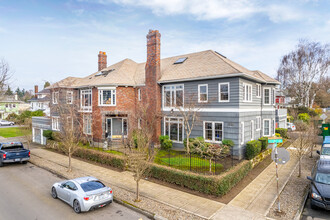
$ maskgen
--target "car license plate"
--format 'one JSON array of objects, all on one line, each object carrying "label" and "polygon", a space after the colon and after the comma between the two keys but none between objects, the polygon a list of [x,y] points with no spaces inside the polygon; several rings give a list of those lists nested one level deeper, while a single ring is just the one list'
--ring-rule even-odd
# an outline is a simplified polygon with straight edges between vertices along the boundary
[{"label": "car license plate", "polygon": [[103,207],[107,204],[101,204],[103,205],[99,205],[99,207]]},{"label": "car license plate", "polygon": [[20,161],[20,159],[14,159],[14,161]]}]

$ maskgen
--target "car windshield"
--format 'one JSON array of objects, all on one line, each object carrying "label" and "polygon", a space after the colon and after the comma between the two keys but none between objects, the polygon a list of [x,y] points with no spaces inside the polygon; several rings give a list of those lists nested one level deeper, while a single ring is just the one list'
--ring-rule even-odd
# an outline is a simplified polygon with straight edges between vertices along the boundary
[{"label": "car windshield", "polygon": [[329,155],[330,157],[330,144],[329,146],[325,145],[322,147],[322,150],[321,155]]},{"label": "car windshield", "polygon": [[104,184],[99,181],[88,181],[90,182],[86,182],[81,184],[81,188],[86,192],[92,191],[95,190],[102,188],[106,187],[105,186]]},{"label": "car windshield", "polygon": [[328,184],[329,186],[330,182],[330,174],[324,173],[317,173],[315,177],[315,182],[321,183],[324,184]]}]

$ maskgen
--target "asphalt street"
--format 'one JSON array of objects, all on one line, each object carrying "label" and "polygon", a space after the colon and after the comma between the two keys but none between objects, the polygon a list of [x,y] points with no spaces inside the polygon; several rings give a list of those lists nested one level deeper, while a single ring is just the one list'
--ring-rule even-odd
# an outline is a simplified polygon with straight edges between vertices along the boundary
[{"label": "asphalt street", "polygon": [[314,219],[315,220],[326,219],[330,219],[330,211],[325,210],[321,209],[314,210],[310,208],[310,198],[307,199],[302,215],[302,220],[310,220]]},{"label": "asphalt street", "polygon": [[130,209],[116,203],[113,203],[103,208],[93,211],[84,213],[76,214],[70,206],[58,199],[52,199],[50,192],[51,186],[56,182],[62,181],[62,179],[55,175],[47,171],[28,163],[29,164],[13,164],[0,167],[0,220],[22,220],[41,220],[45,219],[49,220],[70,219],[108,219],[129,220],[148,219],[147,217]]}]

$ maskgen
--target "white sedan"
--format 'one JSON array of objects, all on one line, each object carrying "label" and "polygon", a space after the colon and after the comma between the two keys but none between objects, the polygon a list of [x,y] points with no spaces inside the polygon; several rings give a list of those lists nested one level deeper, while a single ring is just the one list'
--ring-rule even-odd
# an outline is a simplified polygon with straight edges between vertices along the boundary
[{"label": "white sedan", "polygon": [[0,126],[11,126],[15,124],[15,123],[11,121],[1,120],[0,121]]},{"label": "white sedan", "polygon": [[113,193],[111,188],[106,186],[101,182],[97,179],[93,177],[82,177],[74,179],[64,181],[56,183],[52,186],[51,193],[54,199],[58,198],[69,204],[73,209],[76,213],[85,212],[89,211],[94,209],[103,207],[113,202]]}]

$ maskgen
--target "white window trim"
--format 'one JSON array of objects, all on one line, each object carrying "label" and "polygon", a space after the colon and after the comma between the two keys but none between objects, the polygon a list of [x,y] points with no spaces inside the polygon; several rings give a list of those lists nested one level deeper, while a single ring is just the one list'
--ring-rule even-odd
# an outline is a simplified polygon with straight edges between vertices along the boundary
[{"label": "white window trim", "polygon": [[[257,116],[256,119],[256,131],[260,131],[261,129],[261,116]],[[258,124],[258,120],[259,118],[259,122]]]},{"label": "white window trim", "polygon": [[[271,135],[271,119],[263,119],[263,136],[270,137]],[[269,121],[269,135],[265,135],[265,121]]]},{"label": "white window trim", "polygon": [[[84,114],[83,117],[83,133],[89,135],[93,134],[92,133],[92,117],[93,116],[89,115]],[[90,133],[86,132],[85,133],[86,126],[85,121],[85,117],[89,117],[90,123]]]},{"label": "white window trim", "polygon": [[[263,104],[265,105],[271,105],[272,99],[271,92],[271,88],[269,87],[264,87],[263,90]],[[265,102],[265,90],[269,90],[269,103],[267,104]]]},{"label": "white window trim", "polygon": [[[228,82],[224,83],[219,83],[218,86],[218,97],[219,95],[218,100],[220,102],[230,102],[230,83]],[[221,85],[228,85],[228,100],[222,100],[221,97]]]},{"label": "white window trim", "polygon": [[[251,100],[246,100],[245,97],[246,99],[246,95],[243,96],[243,102],[252,102],[253,98],[253,88],[251,84],[247,83],[243,83],[243,89],[244,91],[246,86],[247,86],[251,88]],[[249,91],[245,91],[244,94],[247,94],[245,93]]]},{"label": "white window trim", "polygon": [[59,93],[60,92],[57,91],[53,92],[53,97],[52,98],[53,104],[58,104]]},{"label": "white window trim", "polygon": [[[117,102],[117,94],[116,87],[99,87],[98,90],[98,106],[116,106]],[[112,103],[114,102],[115,104],[107,104],[99,103],[102,101],[103,103],[103,91],[110,91],[110,90],[114,91],[115,95],[115,100],[113,101],[113,92],[111,92],[111,101]]]},{"label": "white window trim", "polygon": [[251,120],[251,141],[254,140],[254,127],[255,129],[254,124],[254,120]]},{"label": "white window trim", "polygon": [[[199,103],[203,103],[208,102],[208,84],[199,84],[198,87],[198,101]],[[206,86],[206,100],[201,100],[200,97],[200,87],[202,86]]]},{"label": "white window trim", "polygon": [[[165,116],[164,119],[164,129],[163,134],[166,135],[167,135],[166,132],[166,119],[169,119],[174,118],[178,120],[179,122],[179,119],[182,119],[182,141],[176,141],[172,140],[173,143],[183,143],[184,139],[184,121],[183,117],[169,117]],[[171,129],[169,128],[168,128],[169,130]]]},{"label": "white window trim", "polygon": [[[177,108],[177,107],[172,105],[170,106],[166,106],[165,108],[165,99],[166,101],[165,92],[165,87],[168,86],[182,86],[183,96],[183,101],[182,106],[178,107],[180,108],[184,108],[185,93],[184,90],[184,84],[169,84],[167,85],[163,85],[162,88],[162,105],[163,109],[166,108],[171,108],[169,109]],[[176,101],[176,95],[175,97],[175,103]]]},{"label": "white window trim", "polygon": [[244,143],[244,139],[245,135],[245,132],[244,134],[245,130],[244,125],[245,127],[244,122],[241,122],[241,136],[242,134],[241,139],[241,145],[245,144]]},{"label": "white window trim", "polygon": [[276,127],[275,124],[275,119],[273,119],[273,128],[272,126],[273,130],[273,137],[275,134]]},{"label": "white window trim", "polygon": [[59,116],[53,116],[52,119],[52,130],[57,131],[61,130],[59,128]]},{"label": "white window trim", "polygon": [[[92,112],[93,97],[92,93],[93,95],[93,93],[92,89],[83,89],[85,90],[80,90],[80,107],[81,111],[86,112]],[[84,106],[82,105],[83,101],[82,96],[84,92],[85,94],[85,91],[90,91],[91,99],[91,106]]]},{"label": "white window trim", "polygon": [[[73,91],[67,91],[67,95],[66,100],[67,100],[67,104],[73,104]],[[69,98],[68,97],[72,98],[70,100],[72,101],[69,102]]]},{"label": "white window trim", "polygon": [[141,89],[139,87],[138,92],[138,101],[141,101],[142,100],[141,93]]},{"label": "white window trim", "polygon": [[261,88],[261,84],[257,83],[256,86],[256,96],[257,98],[261,98],[261,92],[262,92]]},{"label": "white window trim", "polygon": [[[203,137],[205,141],[205,142],[214,143],[222,143],[222,141],[216,141],[215,140],[215,123],[218,123],[222,124],[222,140],[224,139],[224,122],[216,121],[203,121]],[[212,123],[212,140],[206,140],[205,135],[205,123]]]}]

